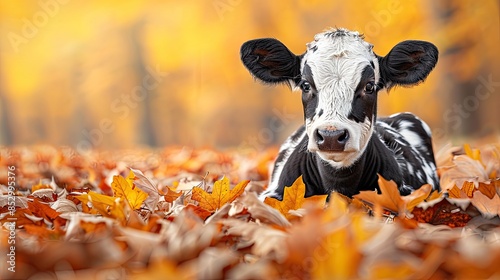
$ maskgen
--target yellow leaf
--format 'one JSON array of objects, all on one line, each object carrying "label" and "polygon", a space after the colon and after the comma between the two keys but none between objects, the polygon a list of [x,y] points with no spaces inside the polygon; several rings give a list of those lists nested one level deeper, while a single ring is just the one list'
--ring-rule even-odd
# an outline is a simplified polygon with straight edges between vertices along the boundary
[{"label": "yellow leaf", "polygon": [[358,250],[353,238],[348,227],[343,227],[331,233],[323,240],[322,244],[315,249],[315,256],[321,256],[316,265],[312,269],[312,279],[356,279],[358,271],[359,263],[362,257]]},{"label": "yellow leaf", "polygon": [[212,193],[209,193],[199,187],[194,187],[192,190],[192,199],[199,202],[199,206],[209,211],[213,212],[221,208],[225,204],[233,201],[242,194],[245,188],[249,181],[243,181],[238,184],[232,189],[230,189],[230,183],[228,178],[225,177],[220,180],[215,182],[213,188]]},{"label": "yellow leaf", "polygon": [[378,263],[371,269],[370,274],[368,278],[375,279],[411,279],[415,272],[415,268],[407,262],[403,261],[400,263],[392,263],[387,261],[383,261],[385,262]]},{"label": "yellow leaf", "polygon": [[440,191],[434,190],[426,199],[425,201],[429,202],[430,201],[441,198],[442,197],[442,193],[438,192]]},{"label": "yellow leaf", "polygon": [[121,198],[126,201],[132,210],[139,209],[145,200],[148,196],[148,194],[135,186],[133,183],[133,172],[131,171],[127,179],[119,175],[113,177],[113,181],[111,184],[114,196]]},{"label": "yellow leaf", "polygon": [[406,209],[411,212],[415,206],[416,206],[425,200],[429,195],[432,189],[432,187],[430,184],[426,184],[420,187],[420,188],[409,195],[405,196],[402,197],[406,204]]},{"label": "yellow leaf", "polygon": [[464,144],[464,150],[466,154],[466,155],[475,160],[481,161],[480,149],[472,149],[469,144]]},{"label": "yellow leaf", "polygon": [[285,187],[284,190],[283,200],[281,201],[274,198],[266,197],[264,201],[267,204],[281,212],[287,219],[293,218],[293,215],[290,215],[289,211],[294,210],[301,209],[305,202],[310,202],[314,204],[320,205],[322,207],[324,206],[326,201],[327,195],[320,195],[304,198],[305,194],[305,185],[301,175],[290,187]]},{"label": "yellow leaf", "polygon": [[86,194],[75,196],[75,198],[81,201],[88,206],[95,210],[102,215],[106,217],[111,217],[123,222],[126,220],[126,205],[124,205],[123,200],[120,198],[104,195],[91,191]]},{"label": "yellow leaf", "polygon": [[332,192],[330,199],[328,203],[328,208],[327,208],[323,217],[326,221],[333,221],[346,214],[348,210],[348,203],[347,198],[340,194],[336,192]]}]

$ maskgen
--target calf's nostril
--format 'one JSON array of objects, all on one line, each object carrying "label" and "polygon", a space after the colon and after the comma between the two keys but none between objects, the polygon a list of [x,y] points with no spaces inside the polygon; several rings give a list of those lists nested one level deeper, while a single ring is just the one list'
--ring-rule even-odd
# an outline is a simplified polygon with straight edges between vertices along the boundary
[{"label": "calf's nostril", "polygon": [[319,149],[323,151],[332,151],[339,152],[343,151],[347,142],[349,138],[349,134],[347,130],[344,129],[340,130],[323,129],[319,129],[315,131],[315,139]]},{"label": "calf's nostril", "polygon": [[318,144],[320,144],[324,142],[325,140],[320,130],[316,130],[315,132],[316,142]]},{"label": "calf's nostril", "polygon": [[348,140],[349,136],[349,134],[347,130],[343,130],[339,137],[337,141],[340,143],[344,143]]}]

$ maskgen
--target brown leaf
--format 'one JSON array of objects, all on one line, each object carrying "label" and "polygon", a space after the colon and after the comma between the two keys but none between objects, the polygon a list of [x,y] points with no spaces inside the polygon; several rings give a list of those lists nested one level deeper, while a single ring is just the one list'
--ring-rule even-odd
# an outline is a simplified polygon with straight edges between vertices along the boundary
[{"label": "brown leaf", "polygon": [[165,195],[164,196],[165,201],[171,203],[172,203],[178,198],[182,195],[182,191],[177,192],[173,191],[170,187],[167,187],[167,194]]},{"label": "brown leaf", "polygon": [[478,190],[483,194],[489,198],[492,199],[495,195],[497,193],[496,190],[494,183],[489,183],[489,184],[481,182],[480,181]]},{"label": "brown leaf", "polygon": [[450,189],[448,189],[448,193],[450,198],[468,198],[468,196],[459,188],[455,185]]},{"label": "brown leaf", "polygon": [[476,188],[473,182],[465,181],[462,186],[462,190],[465,194],[466,196],[470,198],[472,197],[474,192],[476,189]]},{"label": "brown leaf", "polygon": [[457,200],[445,198],[441,198],[430,202],[424,202],[415,207],[412,212],[413,219],[420,223],[428,223],[434,225],[446,225],[452,227],[464,227],[472,218],[466,210],[468,201],[463,202],[463,200]]},{"label": "brown leaf", "polygon": [[204,208],[201,207],[193,204],[189,204],[182,210],[185,211],[191,211],[197,216],[203,220],[206,220],[211,214],[212,216],[212,212],[209,211]]}]

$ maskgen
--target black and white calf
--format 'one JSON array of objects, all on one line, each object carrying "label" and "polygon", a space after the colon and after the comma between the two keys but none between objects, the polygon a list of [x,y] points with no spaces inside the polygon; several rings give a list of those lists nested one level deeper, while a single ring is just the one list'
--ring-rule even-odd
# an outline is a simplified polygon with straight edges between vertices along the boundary
[{"label": "black and white calf", "polygon": [[422,82],[435,66],[438,58],[438,50],[433,44],[422,41],[405,41],[398,44],[384,57],[376,55],[371,44],[367,43],[359,33],[343,29],[332,29],[316,35],[314,41],[308,44],[306,52],[301,55],[295,55],[283,44],[275,39],[256,39],[244,43],[241,48],[241,58],[243,63],[256,78],[268,84],[284,83],[301,90],[305,122],[282,146],[274,168],[269,187],[262,195],[282,199],[285,186],[290,186],[301,174],[306,185],[306,197],[336,191],[348,196],[352,196],[362,190],[373,190],[378,188],[378,173],[386,179],[395,181],[401,194],[405,195],[427,183],[439,190],[439,185],[431,142],[431,133],[428,125],[412,114],[404,113],[377,119],[377,92],[383,88],[388,89],[394,86],[410,86]]}]

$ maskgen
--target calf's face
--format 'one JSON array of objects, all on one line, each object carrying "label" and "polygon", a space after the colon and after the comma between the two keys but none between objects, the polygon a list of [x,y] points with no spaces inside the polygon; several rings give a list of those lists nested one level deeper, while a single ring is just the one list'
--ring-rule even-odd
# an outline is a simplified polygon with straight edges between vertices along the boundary
[{"label": "calf's face", "polygon": [[332,29],[316,35],[314,41],[308,44],[306,52],[298,56],[294,54],[284,45],[276,39],[258,39],[245,42],[241,48],[241,58],[243,63],[256,78],[268,84],[286,83],[295,89],[301,89],[306,131],[308,138],[308,151],[316,153],[323,159],[335,167],[347,167],[354,163],[364,151],[373,133],[376,116],[377,93],[380,89],[400,85],[407,86],[416,84],[424,80],[436,64],[438,56],[437,48],[430,43],[421,41],[405,41],[398,44],[384,57],[376,55],[372,49],[372,45],[364,41],[358,32],[354,32],[343,29]]}]

